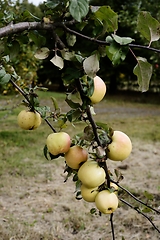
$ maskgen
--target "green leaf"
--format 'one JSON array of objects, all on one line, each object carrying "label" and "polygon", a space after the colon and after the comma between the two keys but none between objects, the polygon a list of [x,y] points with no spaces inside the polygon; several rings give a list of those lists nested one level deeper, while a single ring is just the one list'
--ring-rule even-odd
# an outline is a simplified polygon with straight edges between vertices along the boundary
[{"label": "green leaf", "polygon": [[38,47],[42,47],[40,46],[45,45],[46,40],[45,37],[39,34],[38,31],[34,30],[36,31],[30,31],[29,33],[29,37]]},{"label": "green leaf", "polygon": [[104,130],[108,133],[110,128],[108,125],[108,124],[100,122],[96,122],[96,125],[100,128]]},{"label": "green leaf", "polygon": [[6,73],[6,72],[3,68],[1,69],[0,70],[0,79],[4,77]]},{"label": "green leaf", "polygon": [[73,102],[71,99],[69,99],[68,95],[65,100],[67,103],[71,108],[76,109],[80,107],[80,104],[78,103]]},{"label": "green leaf", "polygon": [[74,68],[75,69],[71,68],[67,68],[63,74],[62,75],[63,83],[66,85],[72,84],[70,83],[74,81],[74,79],[78,79],[79,78],[81,74],[79,70]]},{"label": "green leaf", "polygon": [[55,55],[55,56],[50,60],[53,64],[61,69],[64,67],[64,63],[63,59],[56,54]]},{"label": "green leaf", "polygon": [[70,0],[69,11],[73,18],[79,22],[81,22],[82,18],[86,16],[88,14],[89,8],[89,4],[87,0]]},{"label": "green leaf", "polygon": [[137,25],[138,31],[150,42],[149,46],[151,43],[151,42],[159,40],[160,36],[160,24],[156,19],[152,17],[150,13],[145,11],[143,11],[139,13]]},{"label": "green leaf", "polygon": [[107,32],[115,32],[118,28],[118,15],[108,6],[103,6],[99,8],[95,13],[95,15],[97,18],[101,23],[104,27]]},{"label": "green leaf", "polygon": [[23,13],[23,20],[34,19],[40,21],[41,19],[35,16],[30,12],[27,10],[26,9]]},{"label": "green leaf", "polygon": [[42,118],[45,118],[48,112],[50,112],[50,107],[46,106],[42,106],[44,107],[35,107],[35,111],[36,109],[40,114]]},{"label": "green leaf", "polygon": [[122,46],[115,42],[112,42],[110,46],[106,46],[106,52],[108,57],[112,62],[113,65],[117,65],[121,63],[121,61],[124,61],[126,57],[128,50],[128,46]]},{"label": "green leaf", "polygon": [[1,78],[0,79],[0,85],[2,85],[6,84],[10,81],[11,77],[11,75],[10,74],[6,74]]},{"label": "green leaf", "polygon": [[129,37],[119,37],[118,35],[112,34],[113,39],[118,43],[121,45],[126,45],[132,42],[133,41],[135,40]]},{"label": "green leaf", "polygon": [[72,61],[73,60],[75,56],[75,52],[74,51],[70,52],[69,51],[68,49],[64,49],[60,51],[63,58],[68,61]]},{"label": "green leaf", "polygon": [[46,59],[49,55],[50,51],[47,47],[43,47],[43,48],[37,50],[34,56],[36,57],[34,58],[41,59]]},{"label": "green leaf", "polygon": [[77,109],[73,109],[69,111],[66,115],[67,119],[71,122],[79,120],[82,114],[81,110],[79,108]]},{"label": "green leaf", "polygon": [[138,80],[139,88],[142,92],[146,92],[149,88],[149,85],[152,74],[152,66],[151,64],[147,62],[147,59],[140,57],[137,58],[138,63],[137,64],[133,70],[133,73],[137,76]]},{"label": "green leaf", "polygon": [[97,210],[95,209],[97,208],[92,208],[90,211],[91,214],[95,214]]},{"label": "green leaf", "polygon": [[74,46],[74,45],[76,42],[76,35],[71,34],[67,33],[66,36],[66,38],[68,46]]},{"label": "green leaf", "polygon": [[53,9],[57,7],[61,2],[60,0],[53,0],[55,1],[51,0],[53,1],[47,1],[45,4],[47,7]]},{"label": "green leaf", "polygon": [[81,82],[84,94],[89,97],[93,95],[94,89],[94,83],[93,78],[87,77],[89,76],[85,75],[81,78]]},{"label": "green leaf", "polygon": [[59,108],[57,99],[53,97],[51,97],[51,98],[54,108],[55,112],[56,111],[61,109]]},{"label": "green leaf", "polygon": [[13,41],[12,44],[12,45],[9,49],[9,55],[11,60],[15,58],[15,56],[16,58],[20,50],[20,46],[18,42],[17,41]]},{"label": "green leaf", "polygon": [[87,75],[92,78],[94,78],[95,77],[97,72],[98,72],[99,68],[99,61],[98,54],[94,54],[84,60],[83,65],[84,70]]}]

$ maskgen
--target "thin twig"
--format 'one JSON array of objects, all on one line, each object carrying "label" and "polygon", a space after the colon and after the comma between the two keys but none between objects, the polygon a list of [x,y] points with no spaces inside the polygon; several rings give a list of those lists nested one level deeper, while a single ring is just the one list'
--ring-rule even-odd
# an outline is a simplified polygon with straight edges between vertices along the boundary
[{"label": "thin twig", "polygon": [[117,185],[117,186],[123,190],[129,194],[127,195],[129,195],[138,202],[142,204],[148,208],[149,208],[154,211],[158,214],[160,214],[160,211],[157,210],[145,203],[136,197],[129,191],[120,185],[116,182],[112,180],[110,181],[114,183]]},{"label": "thin twig", "polygon": [[110,218],[111,225],[112,235],[112,240],[115,240],[114,228],[113,221],[113,213],[111,213]]},{"label": "thin twig", "polygon": [[140,214],[144,216],[152,225],[155,229],[156,230],[160,233],[160,231],[155,225],[149,217],[138,209],[139,208],[135,207],[126,201],[120,198],[119,199],[119,200],[127,205],[136,211]]}]

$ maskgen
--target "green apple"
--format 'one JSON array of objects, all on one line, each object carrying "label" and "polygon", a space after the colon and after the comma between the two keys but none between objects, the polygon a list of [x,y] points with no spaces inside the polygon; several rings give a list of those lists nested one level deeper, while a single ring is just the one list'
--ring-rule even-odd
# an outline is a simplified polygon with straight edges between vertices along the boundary
[{"label": "green apple", "polygon": [[94,82],[94,90],[92,96],[90,96],[90,99],[93,104],[99,103],[104,97],[106,93],[106,85],[102,79],[98,76],[96,76],[96,78],[95,76],[93,80]]},{"label": "green apple", "polygon": [[103,190],[101,191],[96,195],[95,200],[95,204],[98,210],[102,213],[106,214],[110,214],[112,213],[117,209],[118,205],[118,199],[117,195],[113,192],[111,192],[108,190]]},{"label": "green apple", "polygon": [[80,190],[81,190],[81,194],[83,199],[88,202],[94,202],[95,200],[95,198],[99,191],[98,192],[98,187],[94,188],[88,188],[84,185],[82,183]]},{"label": "green apple", "polygon": [[18,115],[17,119],[19,127],[21,127],[23,129],[27,130],[31,130],[35,129],[39,127],[41,123],[41,117],[39,113],[35,111],[35,112],[27,110],[22,110]]},{"label": "green apple", "polygon": [[73,169],[78,169],[80,168],[80,164],[86,161],[87,161],[88,157],[88,152],[83,148],[77,145],[70,147],[69,151],[66,153],[65,154],[65,160],[68,166]]},{"label": "green apple", "polygon": [[65,132],[58,132],[56,133],[52,133],[49,135],[48,136],[46,142],[47,147],[49,152],[53,155],[57,155],[61,153],[65,153],[70,149],[71,141],[70,136]]},{"label": "green apple", "polygon": [[82,184],[89,188],[93,188],[97,187],[103,183],[105,182],[105,178],[106,176],[105,172],[103,168],[99,166],[97,162],[93,160],[88,160],[79,168],[78,173],[78,177]]},{"label": "green apple", "polygon": [[122,161],[126,159],[130,154],[132,150],[132,144],[130,138],[124,133],[120,131],[114,131],[113,134],[112,138],[112,142],[108,145],[108,151],[107,155],[109,159],[116,161]]}]

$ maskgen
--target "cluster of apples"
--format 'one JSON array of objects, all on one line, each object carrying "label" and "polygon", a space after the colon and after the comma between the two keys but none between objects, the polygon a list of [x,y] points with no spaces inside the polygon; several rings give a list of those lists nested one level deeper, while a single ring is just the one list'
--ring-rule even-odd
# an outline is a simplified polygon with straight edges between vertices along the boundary
[{"label": "cluster of apples", "polygon": [[[106,175],[105,171],[99,164],[96,160],[90,159],[87,149],[86,149],[78,145],[71,146],[71,141],[70,135],[65,132],[59,132],[55,133],[52,133],[47,137],[46,144],[49,152],[54,155],[63,154],[67,165],[72,169],[77,171],[78,178],[81,182],[81,189],[80,187],[82,197],[85,201],[90,202],[95,202],[96,207],[100,212],[105,214],[109,214],[113,212],[117,209],[118,205],[118,200],[117,193],[118,189],[117,185],[111,182],[110,185],[110,189],[106,188],[107,189],[100,190],[101,185],[105,184],[106,180]],[[122,161],[128,157],[132,149],[131,139],[124,133],[120,131],[114,131],[111,142],[108,146],[107,154],[108,158],[114,161]]]},{"label": "cluster of apples", "polygon": [[[41,123],[41,118],[40,114],[36,111],[32,111],[28,109],[29,110],[23,110],[19,113],[18,118],[18,124],[22,129],[27,130],[33,130],[39,127]],[[106,91],[106,86],[103,80],[98,76],[97,76],[93,78],[94,84],[94,91],[90,99],[93,104],[97,103],[101,101],[105,95]]]},{"label": "cluster of apples", "polygon": [[[52,155],[57,156],[63,153],[67,166],[78,172],[77,173],[78,178],[81,182],[81,186],[80,189],[82,198],[88,202],[95,202],[96,207],[101,213],[108,214],[113,213],[117,209],[118,205],[118,199],[117,194],[118,188],[116,184],[110,182],[110,189],[106,185],[106,174],[104,168],[102,168],[96,160],[90,159],[87,149],[77,145],[72,146],[72,141],[68,133],[64,132],[58,132],[49,134],[46,141],[47,149]],[[104,152],[110,160],[117,161],[122,161],[127,158],[130,154],[132,149],[132,144],[129,137],[124,133],[120,131],[114,131],[111,137],[111,142],[103,149],[108,150]],[[41,122],[41,117],[39,113],[35,111],[26,110],[22,110],[18,116],[18,124],[22,129],[31,130],[35,129],[40,126]],[[105,95],[106,91],[106,86],[104,82],[100,77],[96,76],[93,80],[94,80],[94,91],[90,99],[93,104],[95,104],[101,101]],[[101,188],[101,186],[106,186],[105,188]]]}]

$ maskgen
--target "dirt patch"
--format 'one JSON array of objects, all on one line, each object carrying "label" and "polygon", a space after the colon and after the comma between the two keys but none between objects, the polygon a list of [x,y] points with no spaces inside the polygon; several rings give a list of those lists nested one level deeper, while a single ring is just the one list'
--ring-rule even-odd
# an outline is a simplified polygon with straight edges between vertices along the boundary
[{"label": "dirt patch", "polygon": [[[91,215],[89,211],[94,205],[81,200],[79,201],[75,199],[75,187],[71,179],[66,183],[64,183],[64,161],[59,159],[60,163],[55,165],[54,162],[47,162],[42,164],[42,173],[30,179],[11,176],[4,176],[0,181],[11,187],[9,189],[1,185],[0,210],[1,219],[0,222],[0,232],[3,240],[16,239],[33,239],[37,240],[44,239],[55,239],[76,240],[91,239],[95,240],[99,239],[103,240],[107,239],[111,239],[111,231],[110,227],[109,216],[104,215],[100,216]],[[160,163],[159,158],[160,152],[159,143],[155,144],[146,144],[135,142],[132,154],[126,162],[122,163],[109,162],[109,167],[112,172],[115,167],[120,167],[121,171],[124,176],[124,180],[120,183],[124,186],[134,190],[141,198],[145,190],[155,195],[152,203],[157,209],[160,204],[159,188],[160,186],[160,171],[159,173]],[[160,236],[148,221],[142,216],[120,202],[120,208],[114,213],[114,222],[116,239],[121,240],[123,235],[126,240],[144,240],[149,239],[158,240]],[[160,216],[151,214],[154,218],[154,222],[157,227],[160,226]],[[122,198],[127,196],[122,194]]]}]

